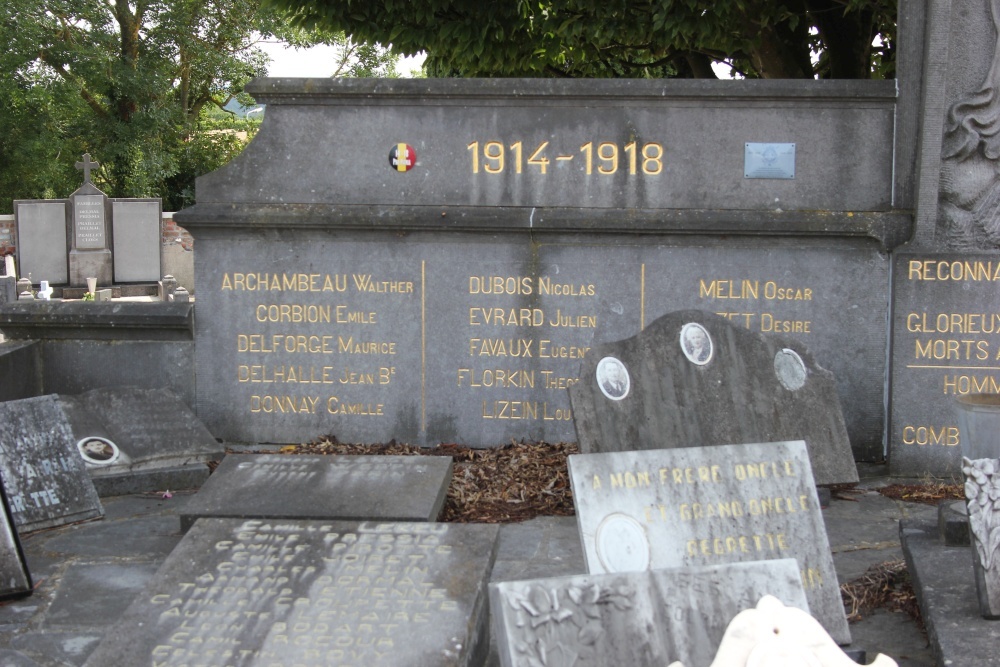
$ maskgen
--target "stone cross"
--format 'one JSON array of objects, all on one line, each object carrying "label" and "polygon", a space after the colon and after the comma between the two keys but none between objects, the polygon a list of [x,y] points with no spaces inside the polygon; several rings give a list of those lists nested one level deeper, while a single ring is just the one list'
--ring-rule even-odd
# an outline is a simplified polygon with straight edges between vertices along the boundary
[{"label": "stone cross", "polygon": [[84,183],[90,183],[91,179],[90,175],[91,169],[99,167],[101,165],[96,161],[91,161],[91,157],[88,152],[82,155],[84,161],[75,163],[75,168],[84,170]]}]

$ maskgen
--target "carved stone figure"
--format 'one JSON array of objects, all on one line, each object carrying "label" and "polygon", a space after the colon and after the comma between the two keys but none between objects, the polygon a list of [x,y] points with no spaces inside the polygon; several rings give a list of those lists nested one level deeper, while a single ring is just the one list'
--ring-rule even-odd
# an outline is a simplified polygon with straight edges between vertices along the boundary
[{"label": "carved stone figure", "polygon": [[[979,89],[953,105],[948,112],[942,153],[938,231],[950,249],[969,250],[1000,247],[1000,131],[1000,50],[995,45],[989,70]],[[1000,0],[986,0],[992,17],[995,38],[1000,42]]]},{"label": "carved stone figure", "polygon": [[[802,667],[856,667],[856,663],[846,655],[813,617],[801,609],[786,606],[775,597],[767,595],[760,600],[755,608],[740,612],[729,624],[711,667],[780,667],[791,665]],[[869,667],[896,667],[897,662],[880,653]],[[685,667],[679,662],[673,662],[668,667]]]},{"label": "carved stone figure", "polygon": [[1000,460],[989,458],[971,460],[963,457],[963,473],[965,477],[965,492],[968,510],[968,518],[973,547],[973,562],[981,614],[986,618],[1000,618],[1000,556],[997,552],[1000,545],[1000,481]]}]

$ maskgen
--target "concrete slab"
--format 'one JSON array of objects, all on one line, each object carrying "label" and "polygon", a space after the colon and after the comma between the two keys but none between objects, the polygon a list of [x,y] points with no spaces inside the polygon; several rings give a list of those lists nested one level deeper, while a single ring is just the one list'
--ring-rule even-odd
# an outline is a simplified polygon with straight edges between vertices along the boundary
[{"label": "concrete slab", "polygon": [[983,619],[980,614],[973,570],[973,555],[969,546],[945,546],[941,539],[936,520],[903,520],[900,524],[900,537],[929,638],[930,644],[938,665],[975,665],[979,667],[1000,666],[1000,653],[995,649],[1000,641],[1000,623]]}]

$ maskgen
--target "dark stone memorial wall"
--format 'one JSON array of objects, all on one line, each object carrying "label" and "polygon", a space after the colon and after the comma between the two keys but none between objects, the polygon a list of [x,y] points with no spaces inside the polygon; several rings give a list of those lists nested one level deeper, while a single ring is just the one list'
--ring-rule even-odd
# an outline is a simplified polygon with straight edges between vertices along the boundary
[{"label": "dark stone memorial wall", "polygon": [[567,391],[592,346],[633,336],[663,313],[690,307],[717,312],[755,331],[779,333],[800,340],[836,377],[852,444],[859,459],[881,459],[889,266],[887,251],[910,236],[909,217],[891,211],[894,88],[887,82],[752,82],[736,87],[717,82],[392,81],[260,80],[251,87],[268,112],[260,134],[238,160],[198,181],[197,204],[175,218],[196,235],[198,413],[215,435],[231,441],[300,441],[326,432],[350,440],[456,441],[485,446],[520,438],[572,441],[574,432]]},{"label": "dark stone memorial wall", "polygon": [[955,406],[957,396],[973,393],[1000,393],[1000,306],[996,286],[1000,276],[1000,181],[995,144],[998,113],[997,74],[1000,70],[1000,6],[993,0],[931,0],[926,3],[927,19],[923,44],[916,214],[912,242],[894,252],[888,459],[892,474],[913,476],[928,474],[957,477],[961,468],[961,440]]}]

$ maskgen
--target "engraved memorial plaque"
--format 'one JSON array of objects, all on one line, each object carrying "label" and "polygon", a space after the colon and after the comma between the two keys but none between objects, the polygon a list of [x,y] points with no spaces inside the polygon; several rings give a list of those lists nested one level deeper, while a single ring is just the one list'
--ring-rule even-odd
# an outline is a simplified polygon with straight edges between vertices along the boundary
[{"label": "engraved memorial plaque", "polygon": [[722,565],[697,566],[603,575],[580,575],[490,584],[490,602],[500,661],[502,667],[533,667],[539,665],[635,665],[642,667],[661,667],[676,661],[695,666],[710,665],[730,621],[741,611],[754,607],[763,596],[768,594],[807,612],[809,608],[794,558]]},{"label": "engraved memorial plaque", "polygon": [[5,425],[0,431],[0,470],[15,522],[22,533],[103,516],[103,509],[70,429],[68,420],[56,397],[51,395],[0,403],[0,423]]},{"label": "engraved memorial plaque", "polygon": [[744,167],[744,178],[749,179],[795,179],[795,143],[755,143],[747,142],[745,146]]},{"label": "engraved memorial plaque", "polygon": [[453,461],[447,457],[401,456],[343,456],[262,454],[258,455],[228,455],[181,513],[181,528],[184,532],[200,517],[224,517],[283,519],[340,519],[402,521],[434,521],[440,514],[451,478]]},{"label": "engraved memorial plaque", "polygon": [[105,199],[103,195],[76,195],[72,198],[75,242],[76,249],[103,249],[107,247],[105,220]]},{"label": "engraved memorial plaque", "polygon": [[148,586],[110,630],[85,665],[99,667],[205,664],[262,667],[278,664],[317,667],[332,665],[414,666],[468,666],[481,665],[489,645],[486,633],[486,587],[495,556],[498,526],[489,525],[204,519],[196,523],[166,560]]},{"label": "engraved memorial plaque", "polygon": [[[810,610],[838,643],[849,643],[850,637],[805,443],[801,441],[575,455],[568,458],[578,522],[588,571],[593,574],[608,572],[613,568],[630,569],[643,563],[643,550],[648,543],[648,568],[653,569],[789,558],[797,560]],[[603,535],[611,522],[614,534]]]}]

